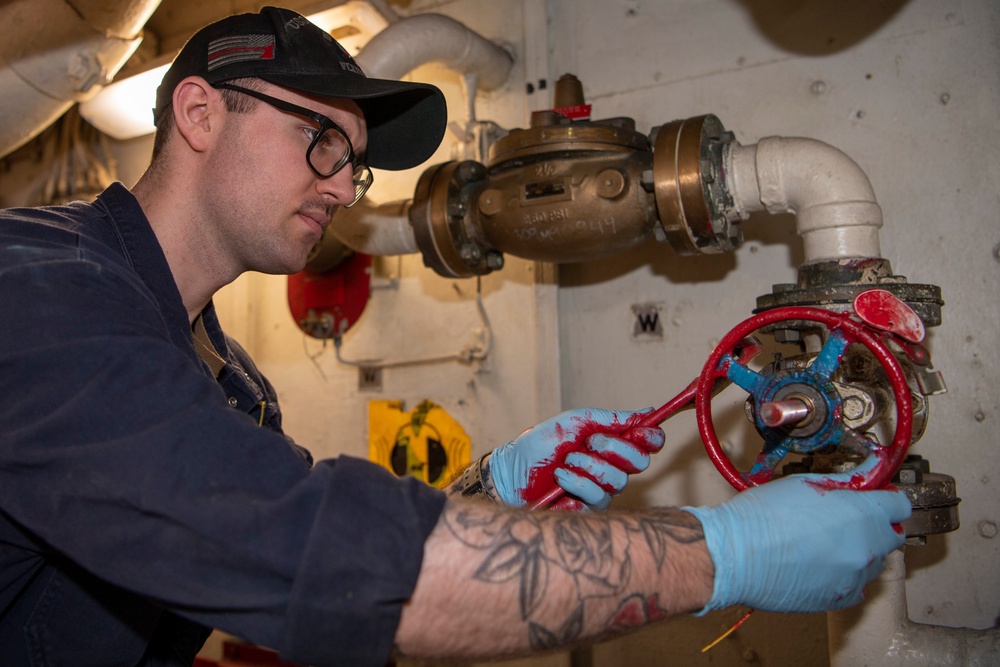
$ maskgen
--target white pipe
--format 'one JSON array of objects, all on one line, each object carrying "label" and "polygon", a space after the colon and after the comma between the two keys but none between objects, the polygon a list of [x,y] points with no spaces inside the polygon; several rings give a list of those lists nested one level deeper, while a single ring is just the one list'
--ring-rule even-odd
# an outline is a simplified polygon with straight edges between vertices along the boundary
[{"label": "white pipe", "polygon": [[513,64],[510,54],[501,47],[488,40],[451,18],[435,14],[421,14],[399,20],[374,36],[356,57],[357,62],[369,76],[377,78],[399,79],[420,65],[432,62],[439,62],[462,74],[475,73],[480,88],[489,91],[499,88],[506,82]]},{"label": "white pipe", "polygon": [[866,600],[858,606],[828,614],[828,623],[831,667],[918,667],[923,666],[986,667],[996,665],[1000,651],[1000,632],[996,629],[981,630],[926,625],[910,621],[907,614],[904,554],[897,550],[887,557],[885,571],[866,589]]},{"label": "white pipe", "polygon": [[[467,88],[468,95],[474,96],[476,87],[491,91],[502,86],[509,76],[513,64],[511,56],[503,49],[447,16],[423,14],[402,19],[391,24],[368,42],[355,59],[368,75],[375,78],[399,79],[417,67],[432,62],[440,62],[464,76],[466,81],[474,81],[475,85]],[[411,201],[395,202],[375,207],[369,206],[363,200],[352,208],[339,211],[328,229],[335,238],[354,251],[375,256],[390,256],[420,252],[407,216]]]},{"label": "white pipe", "polygon": [[813,139],[771,137],[760,140],[755,146],[730,145],[726,160],[736,212],[744,218],[752,211],[764,210],[770,213],[792,212],[796,214],[797,230],[804,243],[805,263],[842,258],[880,257],[879,229],[882,225],[882,214],[868,177],[852,159],[836,148]]},{"label": "white pipe", "polygon": [[411,201],[400,201],[374,206],[367,206],[363,200],[353,207],[340,209],[335,215],[328,229],[335,239],[356,252],[374,256],[390,256],[415,253],[419,251],[412,228],[409,223],[408,214]]},{"label": "white pipe", "polygon": [[142,28],[161,0],[8,0],[0,4],[0,24],[7,28],[4,39],[0,41],[0,89],[4,102],[0,109],[0,155],[6,155],[35,136],[75,103],[91,96],[111,79],[140,44]]}]

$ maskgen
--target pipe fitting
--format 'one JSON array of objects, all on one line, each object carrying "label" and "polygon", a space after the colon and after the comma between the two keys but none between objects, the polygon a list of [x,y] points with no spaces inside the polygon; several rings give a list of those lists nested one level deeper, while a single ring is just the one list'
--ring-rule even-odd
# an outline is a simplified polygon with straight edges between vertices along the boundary
[{"label": "pipe fitting", "polygon": [[745,219],[752,211],[762,210],[772,213],[792,212],[796,215],[797,231],[804,241],[805,263],[855,257],[880,258],[879,230],[882,225],[882,214],[868,177],[852,159],[836,148],[814,139],[769,137],[752,146],[730,145],[724,159],[734,201],[731,214]]}]

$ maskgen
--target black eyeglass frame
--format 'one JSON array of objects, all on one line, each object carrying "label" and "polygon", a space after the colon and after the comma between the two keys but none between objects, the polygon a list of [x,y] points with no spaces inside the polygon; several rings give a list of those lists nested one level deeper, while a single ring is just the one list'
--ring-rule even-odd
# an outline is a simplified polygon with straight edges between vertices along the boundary
[{"label": "black eyeglass frame", "polygon": [[[349,208],[359,201],[371,186],[374,177],[369,166],[358,159],[350,139],[341,126],[327,116],[284,100],[279,99],[254,90],[226,83],[213,84],[215,88],[230,90],[250,96],[282,111],[310,119],[320,125],[306,152],[306,160],[309,167],[317,177],[325,179],[334,175],[348,163],[352,165],[352,177],[356,191],[354,200],[345,206]],[[328,130],[337,131],[347,143],[348,150],[326,174],[316,168],[311,159],[312,151]],[[353,177],[361,167],[366,178],[361,181]]]}]

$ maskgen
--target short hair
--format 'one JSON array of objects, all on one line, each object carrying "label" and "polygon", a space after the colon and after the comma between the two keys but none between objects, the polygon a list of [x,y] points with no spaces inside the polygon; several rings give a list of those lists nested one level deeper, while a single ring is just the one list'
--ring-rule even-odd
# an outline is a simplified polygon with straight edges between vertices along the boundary
[{"label": "short hair", "polygon": [[[151,166],[157,162],[170,136],[175,131],[172,104],[166,107],[157,121],[151,159]],[[253,111],[260,103],[256,98],[228,89],[217,89],[229,113],[248,113]],[[241,78],[228,82],[254,91],[263,91],[267,83],[258,78]]]}]

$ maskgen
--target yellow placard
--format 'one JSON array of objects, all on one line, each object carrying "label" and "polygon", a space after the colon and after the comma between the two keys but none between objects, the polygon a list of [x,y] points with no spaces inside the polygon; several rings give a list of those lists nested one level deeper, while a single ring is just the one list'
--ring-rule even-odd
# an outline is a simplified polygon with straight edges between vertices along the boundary
[{"label": "yellow placard", "polygon": [[415,477],[437,488],[442,488],[470,464],[471,450],[470,440],[461,425],[442,408],[426,399],[410,412],[403,412],[401,401],[382,401],[369,401],[369,459],[401,477]]}]

